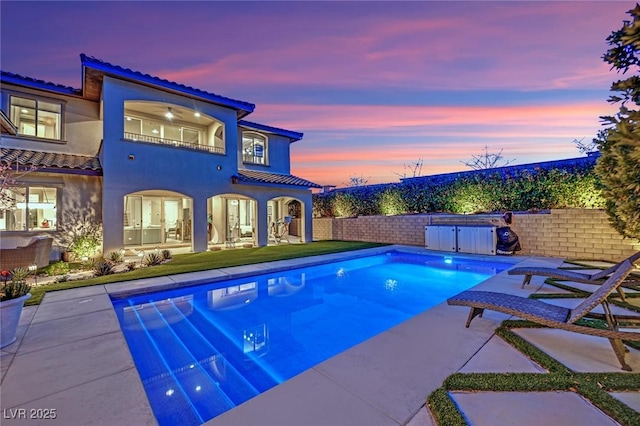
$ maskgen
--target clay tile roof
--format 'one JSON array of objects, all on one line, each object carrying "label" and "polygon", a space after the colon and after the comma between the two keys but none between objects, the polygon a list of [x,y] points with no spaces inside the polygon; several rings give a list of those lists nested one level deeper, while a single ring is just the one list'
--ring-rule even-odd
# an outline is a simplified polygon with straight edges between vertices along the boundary
[{"label": "clay tile roof", "polygon": [[320,188],[321,186],[307,180],[288,174],[280,174],[245,170],[241,170],[235,177],[239,182],[254,183],[278,184],[316,188]]},{"label": "clay tile roof", "polygon": [[91,174],[102,174],[102,168],[98,158],[93,157],[67,154],[25,150],[8,148],[0,148],[0,160],[12,163],[17,163],[22,166],[34,166],[38,168],[53,169],[64,169],[91,172]]},{"label": "clay tile roof", "polygon": [[303,133],[288,130],[256,123],[244,120],[239,120],[238,124],[243,127],[255,130],[260,130],[279,135],[286,137],[292,140],[292,142],[302,139]]},{"label": "clay tile roof", "polygon": [[0,71],[0,80],[4,82],[25,86],[38,88],[70,95],[81,95],[81,90],[75,88],[41,80],[4,71]]},{"label": "clay tile roof", "polygon": [[142,82],[178,91],[185,94],[197,96],[211,101],[229,106],[250,113],[255,109],[255,105],[251,103],[222,96],[178,83],[116,65],[107,62],[84,54],[80,54],[82,65],[99,70],[103,72],[110,73]]}]

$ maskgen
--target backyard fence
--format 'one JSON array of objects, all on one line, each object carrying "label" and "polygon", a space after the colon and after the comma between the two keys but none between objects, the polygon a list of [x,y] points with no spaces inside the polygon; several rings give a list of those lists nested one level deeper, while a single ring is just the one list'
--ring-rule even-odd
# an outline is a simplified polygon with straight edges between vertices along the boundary
[{"label": "backyard fence", "polygon": [[[625,239],[610,226],[607,214],[603,210],[591,209],[553,209],[545,213],[516,213],[510,227],[518,236],[523,250],[516,254],[600,260],[621,260],[640,250],[640,240]],[[382,216],[361,216],[353,218],[313,218],[313,240],[340,240],[377,242],[418,246],[425,246],[424,226],[429,225],[447,224],[456,225],[475,225],[490,224],[498,226],[506,226],[500,214],[459,215],[453,214],[416,214],[412,215]]]}]

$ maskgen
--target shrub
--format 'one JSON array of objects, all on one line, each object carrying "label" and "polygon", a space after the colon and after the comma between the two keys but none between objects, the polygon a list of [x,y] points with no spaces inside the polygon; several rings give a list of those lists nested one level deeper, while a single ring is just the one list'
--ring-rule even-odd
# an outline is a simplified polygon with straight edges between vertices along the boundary
[{"label": "shrub", "polygon": [[25,281],[28,276],[30,272],[27,268],[23,267],[17,267],[11,271],[11,281],[14,282],[21,282]]},{"label": "shrub", "polygon": [[57,283],[61,283],[66,282],[70,280],[70,276],[67,274],[63,275],[62,275],[56,278],[55,282]]},{"label": "shrub", "polygon": [[124,258],[123,254],[119,251],[111,251],[108,256],[109,260],[110,260],[115,263],[120,263],[122,262]]},{"label": "shrub", "polygon": [[126,267],[128,271],[132,271],[136,269],[137,267],[137,263],[135,262],[128,262],[126,266]]},{"label": "shrub", "polygon": [[0,286],[0,301],[15,299],[23,296],[29,293],[31,286],[26,283],[26,279],[29,274],[29,269],[22,267],[16,267],[11,273],[11,281],[8,280],[8,275],[3,270],[3,280]]},{"label": "shrub", "polygon": [[168,260],[172,259],[172,255],[170,250],[166,249],[165,249],[163,250],[162,251],[162,256],[164,260]]},{"label": "shrub", "polygon": [[161,264],[163,260],[162,256],[156,253],[148,253],[144,260],[144,264],[147,266],[155,266]]},{"label": "shrub", "polygon": [[99,276],[110,275],[115,273],[114,266],[110,261],[103,259],[96,261],[93,265],[93,271],[95,276]]},{"label": "shrub", "polygon": [[64,275],[70,271],[70,265],[66,262],[61,261],[55,262],[50,264],[42,269],[43,273],[49,276],[53,276]]},{"label": "shrub", "polygon": [[92,234],[87,234],[78,237],[74,240],[71,246],[71,251],[75,254],[77,259],[92,258],[98,251],[101,245],[100,237]]},{"label": "shrub", "polygon": [[378,199],[380,213],[384,215],[395,215],[402,214],[407,212],[407,207],[402,195],[400,191],[397,187],[391,187],[382,191],[379,196],[379,201]]},{"label": "shrub", "polygon": [[600,187],[600,180],[591,166],[575,166],[565,169],[510,171],[505,170],[482,173],[470,177],[433,180],[408,181],[397,184],[376,185],[335,190],[327,193],[313,195],[313,205],[314,217],[350,217],[364,215],[443,212],[458,213],[540,210],[556,208],[601,208],[605,206]]}]

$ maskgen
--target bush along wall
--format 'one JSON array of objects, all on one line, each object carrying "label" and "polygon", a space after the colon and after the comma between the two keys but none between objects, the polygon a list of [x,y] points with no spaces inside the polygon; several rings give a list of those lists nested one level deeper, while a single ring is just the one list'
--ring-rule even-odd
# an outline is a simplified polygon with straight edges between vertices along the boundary
[{"label": "bush along wall", "polygon": [[553,209],[586,208],[601,209],[605,204],[601,192],[599,180],[592,166],[577,166],[572,168],[555,169],[510,170],[505,168],[470,174],[463,174],[456,178],[445,175],[425,177],[418,179],[408,179],[399,183],[376,185],[338,189],[328,193],[314,194],[313,199],[313,217],[345,217],[439,212],[468,214],[507,211],[529,211]]}]

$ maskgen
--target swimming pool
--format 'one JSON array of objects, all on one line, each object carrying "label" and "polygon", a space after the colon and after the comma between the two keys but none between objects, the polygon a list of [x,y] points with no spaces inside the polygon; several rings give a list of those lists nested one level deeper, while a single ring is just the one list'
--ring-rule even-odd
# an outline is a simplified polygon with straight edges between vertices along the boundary
[{"label": "swimming pool", "polygon": [[392,251],[384,254],[201,285],[113,300],[113,304],[152,408],[160,425],[198,425],[232,408],[315,365],[444,301],[448,297],[466,289],[509,267],[510,263],[480,261],[452,256],[414,254]]}]

